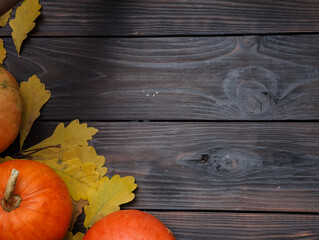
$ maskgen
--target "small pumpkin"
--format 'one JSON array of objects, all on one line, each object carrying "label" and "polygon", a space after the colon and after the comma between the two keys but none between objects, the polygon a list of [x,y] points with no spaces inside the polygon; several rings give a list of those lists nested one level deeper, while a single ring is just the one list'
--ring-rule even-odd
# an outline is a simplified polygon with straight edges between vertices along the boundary
[{"label": "small pumpkin", "polygon": [[133,209],[129,210],[120,210],[112,213],[104,217],[98,221],[88,230],[83,239],[84,240],[127,240],[175,240],[175,238],[171,231],[165,227],[165,225],[158,219],[154,216],[148,213],[138,210]]},{"label": "small pumpkin", "polygon": [[30,160],[12,160],[0,164],[0,197],[1,201],[0,208],[0,240],[62,240],[69,227],[72,214],[72,202],[66,186],[62,179],[50,168],[44,164]]},{"label": "small pumpkin", "polygon": [[21,99],[19,91],[19,86],[15,78],[6,70],[2,67],[0,67],[0,128],[0,153],[2,152],[10,146],[16,138],[18,134],[21,122]]}]

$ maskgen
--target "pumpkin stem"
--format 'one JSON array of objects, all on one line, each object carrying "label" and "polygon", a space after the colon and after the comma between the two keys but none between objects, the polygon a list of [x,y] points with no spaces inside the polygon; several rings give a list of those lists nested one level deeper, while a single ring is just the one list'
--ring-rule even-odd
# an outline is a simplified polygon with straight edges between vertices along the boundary
[{"label": "pumpkin stem", "polygon": [[16,183],[19,173],[20,172],[15,169],[13,169],[10,176],[5,190],[4,197],[5,198],[1,199],[1,205],[4,210],[8,212],[9,212],[19,207],[21,201],[22,201],[21,197],[17,195],[14,195],[13,196]]}]

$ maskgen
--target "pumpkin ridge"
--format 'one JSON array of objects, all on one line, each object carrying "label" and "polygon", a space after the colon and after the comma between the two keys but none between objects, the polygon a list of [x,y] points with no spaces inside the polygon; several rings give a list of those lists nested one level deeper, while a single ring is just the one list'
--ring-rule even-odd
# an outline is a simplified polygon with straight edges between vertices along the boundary
[{"label": "pumpkin ridge", "polygon": [[37,189],[33,192],[29,194],[25,193],[22,193],[26,195],[24,195],[20,194],[23,196],[21,196],[24,201],[26,201],[29,199],[27,198],[32,198],[39,195],[39,194],[43,194],[47,192],[47,189],[45,188],[42,189]]},{"label": "pumpkin ridge", "polygon": [[18,208],[25,209],[34,213],[38,214],[42,216],[46,216],[45,217],[54,219],[54,217],[50,215],[47,215],[45,212],[37,210],[38,209],[31,208],[25,205],[20,204],[22,205],[18,206],[20,207]]}]

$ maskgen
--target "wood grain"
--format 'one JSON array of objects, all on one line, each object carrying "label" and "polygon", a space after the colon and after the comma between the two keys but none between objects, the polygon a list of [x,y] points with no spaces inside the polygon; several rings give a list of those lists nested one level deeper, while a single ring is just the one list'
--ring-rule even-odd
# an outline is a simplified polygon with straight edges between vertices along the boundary
[{"label": "wood grain", "polygon": [[138,39],[106,38],[44,38],[30,39],[23,50],[21,60],[17,55],[10,39],[5,40],[8,53],[6,66],[20,82],[36,73],[52,92],[52,98],[44,109],[42,118],[48,120],[69,120],[75,117],[84,120],[317,120],[319,116],[319,58],[318,35],[303,35],[299,36],[264,36],[176,38],[144,38]]},{"label": "wood grain", "polygon": [[[130,175],[135,177],[139,187],[136,192],[136,199],[128,205],[129,208],[175,210],[215,210],[306,212],[319,213],[319,152],[318,148],[319,136],[318,123],[283,123],[279,122],[257,123],[203,123],[107,122],[89,122],[89,126],[96,127],[99,131],[92,143],[100,155],[106,156],[106,165],[109,170],[108,175],[120,174],[122,176]],[[58,122],[38,122],[35,127],[36,131],[31,134],[28,144],[36,143],[52,133]]]},{"label": "wood grain", "polygon": [[[180,35],[209,35],[287,33],[298,32],[319,32],[319,20],[318,16],[319,6],[318,1],[308,0],[289,0],[285,1],[265,0],[236,1],[232,0],[176,0],[172,1],[160,0],[138,0],[134,1],[126,0],[117,1],[113,0],[83,0],[79,1],[71,0],[67,1],[59,0],[52,1],[46,0],[41,0],[43,15],[37,20],[38,24],[32,34],[39,36],[137,36]],[[1,30],[2,35],[9,35],[12,31],[7,27]]]},{"label": "wood grain", "polygon": [[[319,34],[319,1],[307,0],[276,1],[272,0],[156,0],[107,0],[53,1],[41,0],[43,14],[36,21],[37,25],[23,45],[20,59],[17,55],[10,36],[12,30],[7,26],[1,29],[0,36],[4,38],[8,55],[5,65],[20,82],[36,73],[53,94],[26,141],[25,148],[50,136],[59,122],[79,119],[100,130],[91,143],[99,154],[106,156],[109,178],[115,174],[135,176],[138,187],[135,200],[123,207],[127,209],[137,208],[152,213],[171,229],[179,240],[240,239],[319,239],[319,122]],[[17,140],[2,156],[15,152],[20,147]],[[73,231],[84,232],[82,214]]]},{"label": "wood grain", "polygon": [[[173,211],[169,212],[161,212],[147,211],[155,216],[163,222],[174,234],[177,240],[189,240],[228,239],[251,239],[255,240],[260,239],[317,239],[319,236],[319,215],[289,214],[278,214],[244,213],[234,213],[202,212],[177,212]],[[85,232],[82,224],[83,220],[83,215],[77,223],[75,230]]]}]

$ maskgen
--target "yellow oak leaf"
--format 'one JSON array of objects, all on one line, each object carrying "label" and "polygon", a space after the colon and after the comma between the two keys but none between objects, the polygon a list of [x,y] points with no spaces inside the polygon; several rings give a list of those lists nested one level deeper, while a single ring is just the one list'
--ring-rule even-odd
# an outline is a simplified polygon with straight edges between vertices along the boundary
[{"label": "yellow oak leaf", "polygon": [[41,14],[40,9],[41,9],[41,5],[39,4],[39,0],[24,0],[20,6],[16,9],[15,19],[10,20],[9,24],[12,29],[13,30],[11,34],[18,54],[19,55],[20,53],[22,42],[26,39],[27,35],[35,26],[35,21],[37,17]]},{"label": "yellow oak leaf", "polygon": [[82,162],[91,162],[95,164],[97,168],[96,168],[95,172],[96,170],[100,175],[102,178],[106,173],[108,168],[104,167],[105,162],[105,158],[106,157],[97,155],[96,150],[91,146],[76,146],[71,150],[65,151],[63,154],[66,159],[68,159],[76,157],[80,159],[81,159]]},{"label": "yellow oak leaf", "polygon": [[0,17],[0,27],[4,27],[7,23],[10,17],[10,15],[12,11],[12,9],[11,9],[8,11]]},{"label": "yellow oak leaf", "polygon": [[115,175],[110,180],[108,177],[104,177],[99,181],[98,185],[98,189],[91,188],[88,192],[88,197],[89,205],[85,206],[84,209],[86,217],[85,216],[84,226],[87,228],[91,227],[94,223],[103,217],[113,212],[120,210],[119,205],[129,202],[133,200],[135,196],[132,192],[136,189],[137,185],[136,186],[134,177],[129,176],[125,177],[120,177],[119,175]]},{"label": "yellow oak leaf", "polygon": [[0,164],[5,162],[9,160],[10,160],[12,159],[1,158],[0,156]]},{"label": "yellow oak leaf", "polygon": [[6,51],[4,47],[4,43],[2,39],[0,39],[0,63],[3,64],[3,62],[6,57]]},{"label": "yellow oak leaf", "polygon": [[97,188],[97,185],[102,176],[101,174],[105,174],[107,169],[103,165],[105,162],[105,158],[97,155],[93,147],[88,147],[88,142],[98,130],[92,127],[87,127],[87,123],[80,124],[79,120],[73,120],[66,128],[62,122],[56,128],[52,135],[50,137],[22,152],[25,158],[37,160],[49,166],[63,179],[67,186],[70,194],[74,201],[79,201],[80,199],[87,200],[88,198],[87,193],[90,188]]},{"label": "yellow oak leaf", "polygon": [[[80,124],[79,120],[75,119],[66,128],[63,123],[58,124],[52,136],[33,146],[26,151],[31,151],[36,149],[45,148],[49,146],[60,146],[60,148],[51,148],[45,150],[57,152],[62,148],[65,149],[71,149],[77,146],[88,146],[88,140],[91,140],[93,135],[94,135],[99,131],[95,128],[91,127],[87,127],[87,123]],[[42,157],[42,154],[47,152],[44,150],[39,152],[32,155],[33,159],[47,159]]]},{"label": "yellow oak leaf", "polygon": [[0,156],[0,164],[14,159],[15,158],[13,158],[9,156],[4,157],[6,158],[1,158]]},{"label": "yellow oak leaf", "polygon": [[69,160],[55,158],[57,159],[45,160],[36,160],[43,163],[47,165],[53,169],[64,181],[68,189],[70,195],[74,201],[79,201],[80,199],[87,200],[88,198],[88,191],[92,188],[97,188],[98,184],[98,181],[100,177],[99,173],[95,171],[96,165],[90,162],[82,163],[79,158],[67,159]]},{"label": "yellow oak leaf", "polygon": [[20,128],[20,149],[21,149],[26,138],[34,122],[40,115],[40,110],[43,106],[49,99],[51,95],[50,91],[45,89],[45,86],[36,75],[31,76],[27,82],[22,82],[20,85],[20,93],[22,100],[22,122]]},{"label": "yellow oak leaf", "polygon": [[80,232],[79,232],[74,235],[73,234],[72,232],[67,232],[67,233],[63,240],[82,240],[84,236],[84,234]]}]

